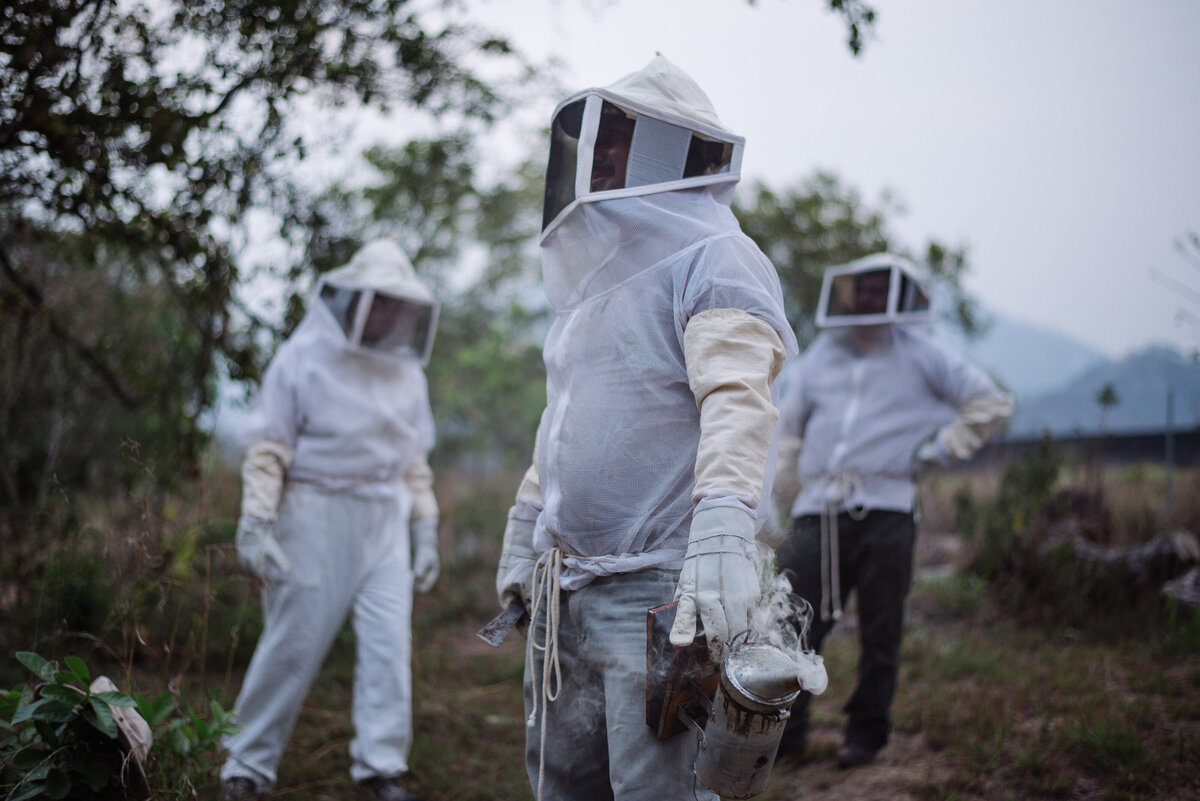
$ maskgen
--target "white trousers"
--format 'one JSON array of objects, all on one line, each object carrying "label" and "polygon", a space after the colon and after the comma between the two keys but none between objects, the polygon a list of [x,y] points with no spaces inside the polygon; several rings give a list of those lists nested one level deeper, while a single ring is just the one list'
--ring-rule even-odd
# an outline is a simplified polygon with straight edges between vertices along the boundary
[{"label": "white trousers", "polygon": [[406,499],[372,499],[325,493],[303,485],[288,485],[274,532],[292,565],[288,575],[271,577],[262,597],[265,626],[246,673],[235,708],[241,731],[224,741],[228,754],[220,778],[247,777],[264,789],[273,788],[280,759],[306,695],[348,613],[351,617],[358,644],[352,707],[355,738],[350,745],[351,777],[356,781],[372,776],[391,776],[405,772],[412,739],[411,636],[412,585]]}]

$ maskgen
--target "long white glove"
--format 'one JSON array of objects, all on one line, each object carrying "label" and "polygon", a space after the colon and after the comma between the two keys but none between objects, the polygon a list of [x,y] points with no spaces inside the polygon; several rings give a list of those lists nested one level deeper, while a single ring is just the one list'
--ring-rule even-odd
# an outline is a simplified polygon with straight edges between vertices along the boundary
[{"label": "long white glove", "polygon": [[412,566],[414,577],[414,588],[421,593],[426,593],[433,587],[440,573],[440,564],[437,535],[437,520],[418,520],[409,524],[412,543]]},{"label": "long white glove", "polygon": [[675,646],[685,646],[693,642],[697,632],[697,616],[707,638],[710,657],[717,662],[732,638],[749,629],[752,612],[760,598],[760,584],[755,558],[755,521],[748,513],[736,507],[712,507],[694,513],[689,536],[689,543],[675,596],[678,606],[670,640]]},{"label": "long white glove", "polygon": [[267,519],[244,515],[239,520],[235,537],[236,547],[240,563],[256,575],[263,578],[268,578],[286,575],[290,570],[290,560],[272,533],[273,523]]},{"label": "long white glove", "polygon": [[942,440],[939,434],[935,434],[920,444],[914,456],[913,470],[915,475],[919,477],[932,470],[948,466],[953,461],[953,456]]},{"label": "long white glove", "polygon": [[501,606],[505,608],[515,601],[520,601],[529,607],[531,598],[534,569],[537,561],[537,556],[532,547],[534,521],[518,519],[510,516],[505,529],[502,550],[496,577],[496,593]]}]

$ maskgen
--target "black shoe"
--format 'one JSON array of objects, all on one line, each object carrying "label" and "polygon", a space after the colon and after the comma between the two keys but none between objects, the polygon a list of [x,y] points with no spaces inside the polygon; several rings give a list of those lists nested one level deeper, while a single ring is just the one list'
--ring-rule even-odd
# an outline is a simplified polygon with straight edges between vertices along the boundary
[{"label": "black shoe", "polygon": [[838,769],[844,769],[862,766],[871,763],[875,758],[879,750],[856,742],[846,742],[838,751],[836,755],[836,764]]},{"label": "black shoe", "polygon": [[244,777],[234,777],[223,782],[220,795],[220,801],[252,801],[259,798],[261,794],[256,783],[251,779]]},{"label": "black shoe", "polygon": [[406,791],[397,777],[385,777],[375,776],[358,782],[361,794],[368,798],[376,799],[380,801],[422,801],[419,797]]}]

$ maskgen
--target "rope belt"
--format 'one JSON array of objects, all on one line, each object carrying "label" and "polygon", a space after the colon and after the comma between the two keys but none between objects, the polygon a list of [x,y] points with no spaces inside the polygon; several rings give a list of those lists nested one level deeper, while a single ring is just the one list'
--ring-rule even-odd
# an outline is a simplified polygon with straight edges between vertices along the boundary
[{"label": "rope belt", "polygon": [[861,498],[861,482],[855,473],[843,473],[835,477],[826,477],[820,516],[821,534],[821,564],[822,594],[820,615],[823,621],[839,620],[843,613],[840,588],[840,553],[838,523],[839,508],[843,508],[854,521],[862,521],[870,511],[865,506],[856,506],[852,502],[856,489]]},{"label": "rope belt", "polygon": [[[537,801],[542,799],[545,757],[546,731],[546,719],[545,708],[558,698],[561,688],[561,667],[559,662],[558,639],[560,616],[560,581],[563,557],[561,550],[556,547],[549,550],[544,560],[539,560],[534,569],[529,635],[527,639],[527,662],[530,668],[532,688],[532,708],[526,724],[529,729],[537,725],[539,699],[544,707],[541,720]],[[546,603],[547,622],[545,640],[540,645],[536,640],[538,613],[544,599]],[[539,686],[534,657],[534,650],[544,653],[542,678]]]}]

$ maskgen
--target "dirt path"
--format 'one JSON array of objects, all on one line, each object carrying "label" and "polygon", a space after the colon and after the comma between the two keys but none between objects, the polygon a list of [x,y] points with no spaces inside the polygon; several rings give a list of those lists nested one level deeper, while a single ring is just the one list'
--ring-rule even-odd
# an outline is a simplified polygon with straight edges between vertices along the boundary
[{"label": "dirt path", "polygon": [[[808,751],[802,762],[780,757],[767,792],[757,798],[767,801],[802,799],[806,801],[922,801],[929,797],[929,787],[941,784],[954,769],[946,755],[929,748],[922,733],[893,732],[887,745],[870,765],[840,771],[835,764],[835,753],[842,743],[843,716],[839,708],[846,698],[832,697],[814,698]],[[919,536],[915,561],[916,579],[950,571],[963,545],[957,535],[922,531]],[[844,640],[857,641],[857,622],[851,611],[829,635],[828,643]],[[919,623],[926,625],[919,607],[910,603],[907,612],[908,625]],[[902,674],[899,692],[904,692]]]},{"label": "dirt path", "polygon": [[834,755],[841,742],[841,731],[839,726],[816,727],[810,734],[810,756],[801,766],[788,761],[779,761],[767,794],[759,798],[781,801],[785,799],[803,799],[807,801],[923,801],[929,795],[923,790],[943,778],[951,770],[925,745],[922,734],[893,733],[888,745],[871,765],[848,770],[837,770],[834,763]]}]

